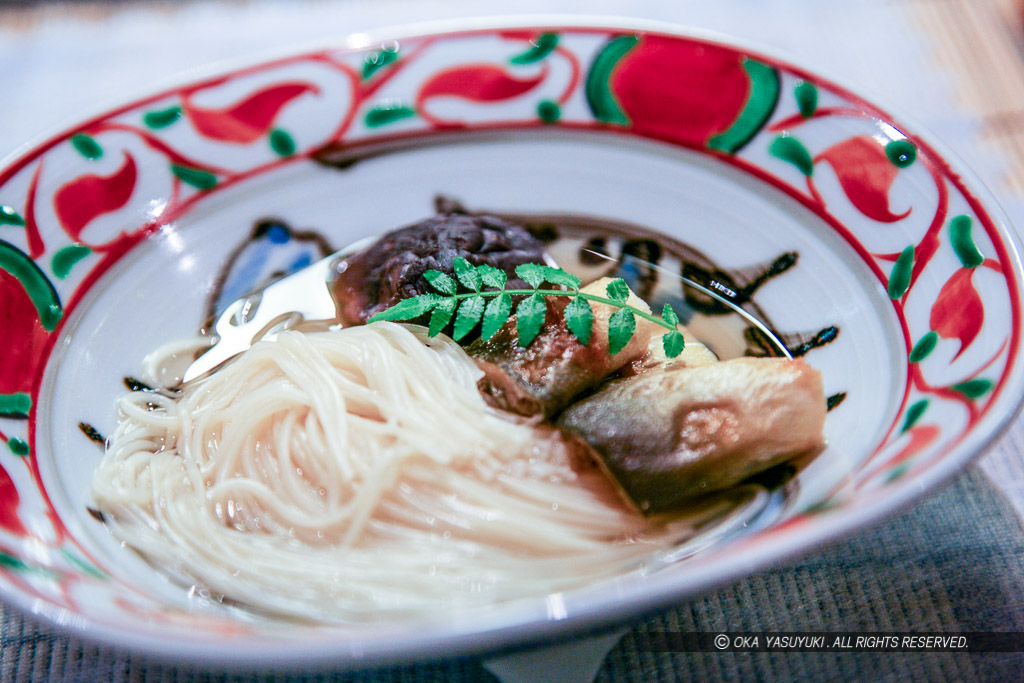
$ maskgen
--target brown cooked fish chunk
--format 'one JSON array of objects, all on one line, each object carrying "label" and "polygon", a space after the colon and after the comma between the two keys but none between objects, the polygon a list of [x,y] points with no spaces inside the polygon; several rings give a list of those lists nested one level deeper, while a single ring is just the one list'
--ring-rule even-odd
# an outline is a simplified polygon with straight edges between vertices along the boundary
[{"label": "brown cooked fish chunk", "polygon": [[613,381],[600,391],[564,410],[557,424],[579,434],[598,453],[606,469],[628,497],[645,515],[668,510],[697,496],[726,488],[760,471],[822,446],[826,404],[820,373],[801,360],[741,358],[714,363],[656,371]]},{"label": "brown cooked fish chunk", "polygon": [[[539,415],[550,417],[566,406],[580,393],[594,387],[611,374],[647,353],[648,343],[657,325],[637,318],[636,331],[627,346],[614,355],[610,354],[608,343],[608,319],[617,309],[605,304],[591,304],[594,317],[589,344],[583,345],[569,332],[564,320],[564,310],[569,301],[569,297],[549,297],[545,322],[539,334],[527,348],[519,347],[515,315],[488,341],[478,339],[465,349],[486,375],[479,383],[482,393],[493,404],[502,409],[523,415]],[[581,288],[582,292],[604,295],[611,279],[603,278]],[[626,303],[647,312],[651,309],[631,291]]]}]

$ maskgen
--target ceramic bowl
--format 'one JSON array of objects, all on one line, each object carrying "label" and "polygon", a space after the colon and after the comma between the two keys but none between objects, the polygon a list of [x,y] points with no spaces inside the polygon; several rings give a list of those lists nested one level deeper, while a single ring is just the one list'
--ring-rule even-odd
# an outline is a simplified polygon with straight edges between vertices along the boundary
[{"label": "ceramic bowl", "polygon": [[[201,77],[85,120],[2,165],[0,172],[0,433],[0,593],[5,601],[83,636],[158,655],[206,662],[359,666],[530,645],[620,624],[840,537],[894,510],[955,474],[1009,422],[1024,392],[1020,352],[1021,317],[1018,243],[1001,211],[968,172],[921,130],[814,72],[719,38],[655,28],[554,25],[493,27],[359,39]],[[341,626],[263,619],[192,595],[119,545],[89,512],[89,480],[116,419],[113,401],[149,351],[169,340],[188,337],[226,301],[342,246],[430,215],[439,195],[473,210],[627,223],[687,246],[687,273],[756,312],[795,354],[822,371],[829,400],[828,449],[738,524],[733,516],[678,552],[676,561],[576,590],[418,620]],[[758,335],[740,335],[749,352],[758,352]]]}]

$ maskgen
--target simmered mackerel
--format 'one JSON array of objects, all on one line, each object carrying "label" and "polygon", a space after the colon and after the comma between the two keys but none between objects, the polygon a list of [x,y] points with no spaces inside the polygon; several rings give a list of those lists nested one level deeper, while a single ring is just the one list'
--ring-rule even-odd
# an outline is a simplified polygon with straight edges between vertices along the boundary
[{"label": "simmered mackerel", "polygon": [[696,496],[727,488],[758,472],[821,447],[826,405],[820,373],[801,360],[740,358],[720,362],[658,370],[610,382],[602,390],[564,410],[557,424],[579,434],[599,455],[605,467],[631,501],[646,515],[669,510]]},{"label": "simmered mackerel", "polygon": [[[465,349],[485,374],[479,385],[482,392],[497,407],[523,415],[541,415],[546,418],[553,416],[581,393],[596,386],[614,372],[645,355],[653,333],[661,328],[642,319],[637,319],[636,330],[627,346],[612,356],[608,343],[608,319],[616,309],[604,304],[593,304],[594,319],[589,343],[583,346],[568,330],[564,320],[564,310],[570,299],[562,297],[550,297],[545,322],[540,333],[527,348],[519,347],[515,315],[488,341],[477,340]],[[605,295],[610,278],[602,278],[582,288],[581,292]],[[651,311],[646,303],[630,291],[627,304],[645,311]]]}]

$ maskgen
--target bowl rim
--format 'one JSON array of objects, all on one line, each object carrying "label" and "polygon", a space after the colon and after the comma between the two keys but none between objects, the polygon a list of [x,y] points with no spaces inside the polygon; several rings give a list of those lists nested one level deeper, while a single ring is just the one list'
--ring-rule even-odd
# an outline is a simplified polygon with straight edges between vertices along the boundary
[{"label": "bowl rim", "polygon": [[[289,667],[301,662],[312,668],[353,669],[520,650],[605,631],[670,607],[675,602],[735,581],[754,572],[784,564],[811,551],[839,541],[850,532],[882,521],[950,480],[1002,436],[1019,415],[1024,388],[1024,364],[1019,360],[1008,370],[1006,385],[993,402],[1000,410],[990,409],[963,441],[949,447],[941,462],[917,475],[913,480],[888,489],[876,500],[838,516],[821,515],[811,530],[775,537],[776,544],[754,546],[744,563],[712,561],[693,566],[684,579],[664,573],[646,576],[642,588],[589,603],[564,619],[533,621],[449,634],[438,638],[427,635],[387,641],[385,645],[367,648],[364,642],[355,647],[329,640],[307,642],[288,639],[273,647],[261,641],[259,649],[244,649],[237,641],[193,643],[188,652],[181,651],[184,644],[147,633],[133,633],[3,587],[4,601],[36,621],[66,634],[157,659],[197,665]],[[333,40],[312,41],[190,69],[130,96],[117,97],[115,106],[100,106],[24,143],[0,159],[0,186],[36,157],[96,119],[109,117],[171,94],[172,90],[320,50],[361,50],[386,40],[434,36],[455,37],[500,29],[632,31],[687,40],[707,41],[742,51],[798,73],[812,74],[816,81],[884,113],[926,144],[959,178],[962,188],[984,208],[1006,247],[1010,268],[1019,285],[1024,279],[1021,238],[992,193],[960,157],[911,116],[893,108],[861,86],[851,87],[826,71],[808,67],[783,51],[714,31],[667,22],[612,16],[548,14],[441,20],[378,28]]]}]

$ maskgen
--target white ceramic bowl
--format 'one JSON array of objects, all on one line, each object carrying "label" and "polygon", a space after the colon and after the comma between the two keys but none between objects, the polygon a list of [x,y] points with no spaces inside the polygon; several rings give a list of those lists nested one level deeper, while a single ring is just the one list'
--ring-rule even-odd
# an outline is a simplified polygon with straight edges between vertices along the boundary
[{"label": "white ceramic bowl", "polygon": [[[647,29],[563,25],[492,28],[401,36],[302,53],[195,80],[89,119],[11,160],[0,169],[0,312],[4,349],[0,362],[0,427],[7,447],[0,455],[0,590],[5,600],[83,636],[163,656],[224,663],[367,665],[530,645],[620,623],[841,536],[895,509],[957,472],[1010,421],[1024,392],[1020,360],[1020,264],[1017,240],[986,190],[921,131],[815,73],[718,39]],[[191,335],[217,304],[333,248],[428,216],[438,193],[457,198],[468,207],[520,214],[576,214],[630,222],[687,243],[720,267],[719,286],[759,284],[751,302],[826,379],[830,447],[743,527],[720,526],[687,548],[676,563],[568,592],[409,622],[331,626],[259,619],[194,599],[115,542],[87,512],[89,479],[102,450],[90,437],[110,433],[116,421],[112,400],[148,352],[165,341]]]}]

